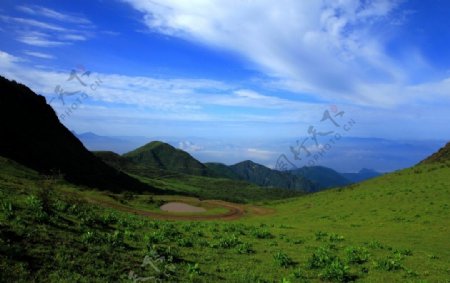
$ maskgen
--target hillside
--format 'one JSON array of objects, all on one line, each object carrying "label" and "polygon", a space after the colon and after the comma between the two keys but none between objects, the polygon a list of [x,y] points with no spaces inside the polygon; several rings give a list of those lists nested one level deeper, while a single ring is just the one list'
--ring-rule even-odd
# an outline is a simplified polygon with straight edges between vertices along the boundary
[{"label": "hillside", "polygon": [[151,190],[151,186],[145,185],[123,173],[119,172],[101,161],[85,148],[79,140],[63,125],[59,121],[54,111],[46,102],[44,97],[36,94],[24,85],[0,77],[0,120],[5,122],[0,123],[0,155],[9,158],[45,174],[63,174],[66,179],[73,183],[112,191],[125,190]]},{"label": "hillside", "polygon": [[448,248],[450,188],[450,162],[425,164],[381,176],[346,188],[334,189],[287,200],[265,203],[265,207],[241,206],[246,215],[227,221],[214,221],[214,213],[224,213],[224,207],[206,206],[212,219],[204,222],[180,220],[190,216],[185,214],[170,214],[171,221],[153,219],[160,203],[185,197],[137,195],[130,198],[125,195],[83,190],[64,181],[43,179],[38,173],[14,162],[0,157],[0,282],[77,282],[118,282],[136,278],[159,278],[168,282],[419,282],[447,282],[450,257]]},{"label": "hillside", "polygon": [[218,163],[208,162],[210,163],[205,163],[205,167],[206,165],[210,170],[216,176],[227,178],[235,180],[240,180],[243,178],[237,174],[231,167],[226,165],[222,163]]},{"label": "hillside", "polygon": [[226,178],[216,175],[212,177],[191,175],[166,170],[134,162],[127,158],[119,155],[113,152],[105,151],[98,151],[93,153],[103,160],[107,164],[132,176],[152,186],[160,189],[167,194],[175,194],[194,196],[203,199],[217,199],[243,203],[280,199],[298,196],[303,194],[302,192],[283,189],[281,188],[264,188],[237,178]]},{"label": "hillside", "polygon": [[289,171],[294,175],[298,176],[303,177],[312,181],[316,186],[316,191],[328,188],[337,187],[347,185],[351,183],[348,179],[344,178],[341,174],[329,168],[321,166],[314,166],[310,167],[304,167]]},{"label": "hillside", "polygon": [[262,165],[253,162],[248,160],[229,166],[230,169],[243,180],[259,185],[259,186],[270,187],[298,190],[306,192],[311,192],[315,190],[315,187],[313,183],[303,177],[294,176],[288,172],[283,172],[275,170],[270,169]]},{"label": "hillside", "polygon": [[449,142],[437,152],[433,154],[419,163],[423,164],[441,163],[445,162],[450,161],[450,142]]},{"label": "hillside", "polygon": [[175,148],[169,144],[157,141],[153,141],[121,156],[137,164],[180,173],[202,176],[207,176],[211,175],[207,167],[198,161],[186,152]]}]

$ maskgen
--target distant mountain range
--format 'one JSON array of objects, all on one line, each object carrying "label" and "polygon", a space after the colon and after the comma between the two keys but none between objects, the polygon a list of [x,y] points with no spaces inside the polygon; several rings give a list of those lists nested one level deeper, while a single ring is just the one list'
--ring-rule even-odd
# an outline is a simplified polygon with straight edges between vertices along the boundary
[{"label": "distant mountain range", "polygon": [[381,175],[382,174],[371,169],[364,168],[359,171],[360,172],[354,173],[341,173],[341,175],[347,179],[352,183],[356,183],[369,179],[376,177]]},{"label": "distant mountain range", "polygon": [[[96,151],[100,150],[111,151],[121,154],[131,151],[153,140],[163,141],[177,148],[184,150],[203,163],[218,161],[225,164],[235,164],[245,160],[251,160],[272,169],[281,153],[285,153],[289,158],[289,148],[292,144],[292,139],[282,138],[269,138],[265,141],[245,140],[229,140],[195,137],[154,137],[132,136],[104,136],[89,132],[75,134],[89,150]],[[416,164],[442,147],[447,142],[443,140],[391,140],[376,138],[343,137],[333,149],[327,152],[326,157],[315,165],[332,168],[340,172],[357,172],[363,168],[374,168],[379,172],[388,172],[408,167]],[[299,168],[308,164],[307,162],[295,164]],[[220,153],[220,160],[217,160],[217,153]]]},{"label": "distant mountain range", "polygon": [[10,81],[0,75],[0,120],[4,121],[0,125],[0,155],[13,160],[44,174],[61,174],[69,181],[73,183],[113,191],[123,190],[144,191],[156,191],[155,189],[109,166],[96,157],[84,147],[82,143],[63,125],[59,121],[54,111],[46,102],[44,97],[36,94],[27,87],[14,81]]},{"label": "distant mountain range", "polygon": [[308,179],[301,176],[296,176],[288,172],[283,172],[271,169],[259,164],[253,162],[248,160],[229,166],[218,163],[206,163],[206,166],[212,170],[217,176],[234,179],[243,180],[265,187],[272,187],[289,189],[300,190],[307,192],[311,192],[316,190],[316,186]]},{"label": "distant mountain range", "polygon": [[[218,163],[202,163],[187,152],[161,141],[153,141],[121,155],[108,151],[89,152],[83,145],[70,131],[61,124],[52,108],[46,103],[45,98],[34,93],[24,85],[0,77],[0,88],[5,93],[0,96],[0,120],[9,122],[0,124],[0,155],[16,161],[45,174],[61,173],[69,181],[73,183],[108,190],[158,191],[151,186],[144,184],[126,173],[152,178],[164,175],[174,176],[181,179],[183,174],[213,178],[223,178],[250,183],[267,188],[278,188],[308,192],[314,192],[333,187],[343,186],[377,176],[380,174],[366,168],[357,173],[347,173],[341,174],[329,168],[320,166],[300,168],[292,171],[277,171],[249,160],[230,165]],[[91,133],[78,134],[79,138],[86,140],[100,149],[104,143],[109,144],[114,143],[124,148],[144,142],[145,137],[134,137],[134,143],[118,137],[104,137]],[[448,155],[448,148],[429,158],[438,160]],[[190,143],[183,143],[183,148],[196,147]]]},{"label": "distant mountain range", "polygon": [[290,173],[296,176],[300,176],[306,178],[310,180],[314,183],[316,190],[320,190],[334,187],[338,187],[347,185],[351,183],[351,181],[343,176],[343,175],[330,168],[325,167],[321,166],[313,166],[309,167],[304,167],[289,171]]},{"label": "distant mountain range", "polygon": [[167,175],[173,173],[202,176],[221,178],[243,181],[267,188],[279,188],[309,192],[314,192],[329,188],[343,186],[379,175],[379,173],[368,169],[364,169],[357,173],[347,173],[341,174],[329,168],[320,166],[300,168],[292,171],[280,171],[274,170],[249,160],[232,165],[227,165],[220,163],[202,163],[197,160],[188,153],[163,142],[158,141],[154,141],[122,155],[106,151],[93,152],[99,157],[108,164],[120,170],[141,175],[150,176]]},{"label": "distant mountain range", "polygon": [[106,151],[93,152],[105,162],[117,169],[132,173],[137,173],[141,175],[160,175],[162,172],[166,174],[172,172],[182,174],[232,179],[255,184],[259,186],[271,188],[279,188],[311,192],[316,190],[314,184],[305,178],[300,176],[295,176],[287,172],[281,172],[250,161],[246,161],[230,166],[218,163],[209,163],[203,164],[194,158],[189,154],[166,143],[157,141],[153,141],[137,149],[122,155]]}]

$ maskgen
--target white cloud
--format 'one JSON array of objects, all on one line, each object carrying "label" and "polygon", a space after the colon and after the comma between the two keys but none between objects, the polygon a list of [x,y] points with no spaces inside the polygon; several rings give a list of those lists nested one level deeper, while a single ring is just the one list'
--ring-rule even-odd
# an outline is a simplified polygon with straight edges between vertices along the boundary
[{"label": "white cloud", "polygon": [[25,54],[31,56],[44,59],[53,59],[56,58],[52,55],[45,53],[33,51],[24,51]]},{"label": "white cloud", "polygon": [[0,66],[2,66],[2,70],[3,69],[9,68],[16,65],[14,64],[23,61],[20,58],[3,51],[0,50],[0,62],[1,62]]},{"label": "white cloud", "polygon": [[378,103],[382,105],[390,106],[402,99],[399,94],[395,95],[379,93],[369,95],[364,91],[380,84],[400,85],[407,79],[408,71],[398,67],[398,63],[384,52],[385,30],[382,35],[373,28],[378,21],[387,19],[398,5],[398,1],[379,0],[367,1],[348,0],[338,1],[299,1],[293,0],[271,1],[195,1],[157,0],[153,1],[137,0],[123,0],[142,13],[144,23],[152,30],[220,48],[230,49],[248,58],[256,64],[260,70],[277,79],[279,87],[289,85],[289,90],[320,96],[328,100],[336,100],[341,99],[362,104]]},{"label": "white cloud", "polygon": [[32,46],[43,47],[53,47],[65,45],[70,44],[69,42],[65,42],[57,40],[50,39],[50,36],[44,33],[40,32],[28,32],[30,33],[20,35],[15,39],[21,42]]},{"label": "white cloud", "polygon": [[66,31],[67,31],[67,29],[63,27],[56,25],[43,22],[32,19],[23,18],[15,17],[2,16],[0,17],[3,21],[10,22],[17,24],[25,25],[42,29],[61,32]]},{"label": "white cloud", "polygon": [[16,33],[16,40],[25,44],[38,47],[57,47],[74,43],[80,41],[84,41],[94,36],[94,31],[95,26],[87,19],[83,17],[65,14],[40,6],[33,5],[29,6],[17,6],[18,10],[24,13],[28,17],[15,17],[0,15],[0,20],[4,22],[6,27],[10,29]]},{"label": "white cloud", "polygon": [[[103,84],[95,90],[84,87],[76,80],[68,81],[70,70],[57,71],[31,66],[26,60],[0,50],[0,74],[25,84],[39,94],[44,94],[49,98],[56,97],[55,88],[58,84],[67,91],[85,91],[90,97],[70,120],[73,125],[82,123],[84,128],[92,126],[94,130],[109,125],[119,133],[123,131],[133,135],[132,129],[142,134],[159,125],[158,131],[175,133],[193,131],[183,123],[194,123],[210,135],[234,135],[244,137],[249,135],[261,137],[272,136],[298,136],[305,135],[309,125],[319,126],[321,116],[327,105],[295,101],[265,95],[248,88],[207,79],[139,77],[95,72],[81,78],[88,84],[100,78]],[[351,135],[402,137],[415,137],[419,134],[428,137],[440,137],[445,134],[448,126],[448,107],[450,100],[450,77],[441,81],[397,88],[398,93],[407,93],[416,101],[395,109],[381,109],[375,105],[370,107],[339,103],[338,107],[346,112],[346,118],[354,118],[357,122],[357,126]],[[60,114],[65,110],[57,98],[52,105]],[[393,87],[380,85],[377,89],[368,91],[388,91]],[[246,155],[258,155],[262,158],[265,152],[245,151]],[[439,103],[434,102],[427,97],[439,97]],[[167,123],[176,123],[169,127]],[[247,148],[259,149],[255,146]]]},{"label": "white cloud", "polygon": [[77,16],[66,14],[61,13],[57,11],[45,7],[34,5],[29,6],[21,5],[23,6],[18,6],[16,7],[17,9],[30,15],[38,15],[63,22],[73,23],[80,24],[91,24],[91,21],[81,16]]}]

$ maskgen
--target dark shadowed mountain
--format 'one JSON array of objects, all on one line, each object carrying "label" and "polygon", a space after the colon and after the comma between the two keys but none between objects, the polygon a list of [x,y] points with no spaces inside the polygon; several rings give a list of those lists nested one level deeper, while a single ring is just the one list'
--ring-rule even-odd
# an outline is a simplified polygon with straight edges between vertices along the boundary
[{"label": "dark shadowed mountain", "polygon": [[343,177],[347,178],[352,183],[356,183],[382,175],[382,174],[378,172],[371,169],[364,168],[359,171],[360,172],[354,173],[341,173]]},{"label": "dark shadowed mountain", "polygon": [[421,160],[420,164],[440,163],[450,161],[450,142],[443,147],[439,149],[440,150],[436,152],[422,161]]},{"label": "dark shadowed mountain", "polygon": [[206,166],[194,158],[188,153],[163,142],[158,141],[154,141],[145,145],[123,155],[123,157],[137,164],[169,171],[192,175],[205,176],[211,176],[212,174]]},{"label": "dark shadowed mountain", "polygon": [[209,162],[210,163],[205,163],[205,164],[213,174],[214,176],[227,178],[235,180],[242,180],[243,178],[234,171],[231,167],[224,164],[223,163]]},{"label": "dark shadowed mountain", "polygon": [[54,111],[46,102],[44,97],[36,94],[24,85],[6,79],[0,76],[0,155],[13,160],[44,174],[50,174],[56,172],[63,174],[65,178],[72,183],[106,190],[117,191],[127,190],[136,191],[151,190],[152,188],[121,172],[109,166],[96,157],[84,147],[80,141],[63,125],[59,121]]},{"label": "dark shadowed mountain", "polygon": [[334,170],[333,169],[321,166],[314,166],[308,167],[304,167],[289,171],[294,175],[303,177],[312,181],[316,186],[316,190],[320,190],[328,188],[344,186],[349,184],[352,182],[346,178],[339,173]]},{"label": "dark shadowed mountain", "polygon": [[215,174],[223,177],[236,179],[236,178],[265,187],[269,187],[299,190],[307,192],[315,191],[315,187],[313,183],[304,177],[295,176],[287,172],[283,172],[271,169],[248,160],[238,163],[234,165],[228,166],[222,164],[220,165],[216,163],[208,163],[207,165]]}]

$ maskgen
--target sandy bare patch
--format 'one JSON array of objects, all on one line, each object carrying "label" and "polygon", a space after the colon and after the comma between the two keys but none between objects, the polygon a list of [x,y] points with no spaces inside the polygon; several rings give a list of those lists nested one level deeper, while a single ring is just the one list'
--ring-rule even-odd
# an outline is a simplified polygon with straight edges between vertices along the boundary
[{"label": "sandy bare patch", "polygon": [[204,208],[191,205],[185,203],[177,202],[170,202],[161,206],[160,209],[164,211],[173,212],[204,212],[207,210]]}]

